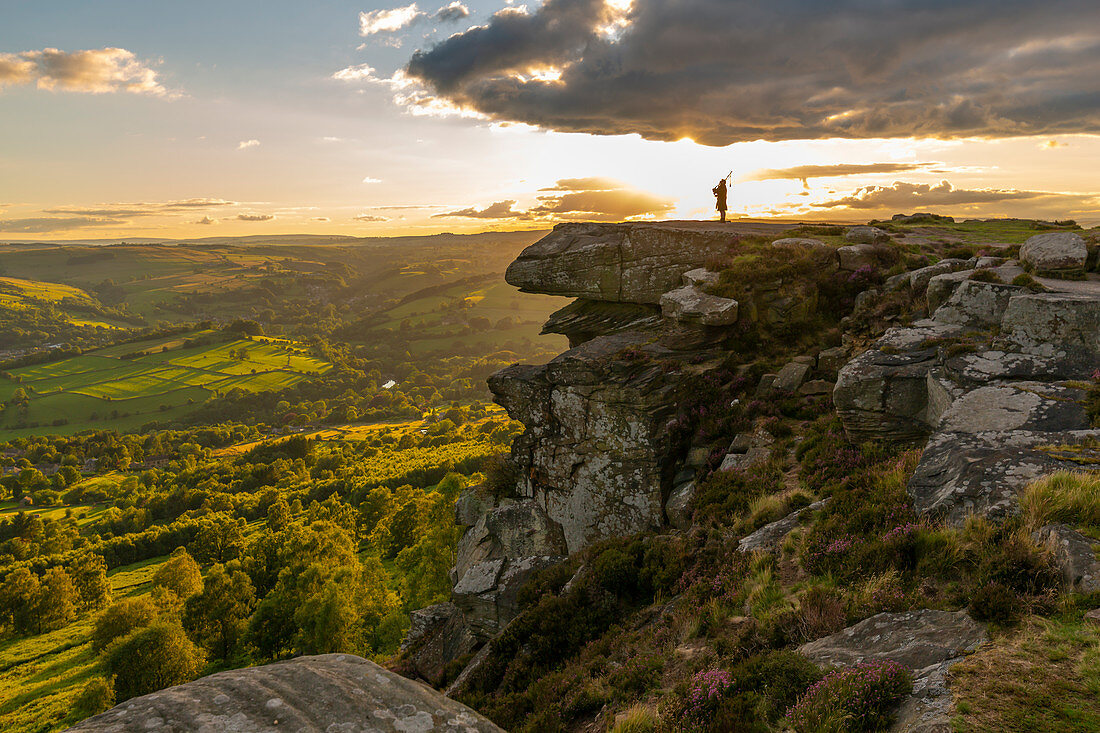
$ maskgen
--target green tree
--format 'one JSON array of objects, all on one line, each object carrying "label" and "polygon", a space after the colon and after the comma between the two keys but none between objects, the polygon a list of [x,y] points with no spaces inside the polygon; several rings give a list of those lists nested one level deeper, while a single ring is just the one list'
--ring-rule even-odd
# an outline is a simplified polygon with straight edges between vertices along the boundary
[{"label": "green tree", "polygon": [[111,598],[111,586],[106,574],[107,568],[105,559],[100,555],[88,552],[77,558],[70,568],[69,572],[78,593],[82,608],[97,610],[107,605]]},{"label": "green tree", "polygon": [[188,547],[196,559],[203,564],[222,563],[238,558],[245,544],[242,525],[243,519],[239,522],[226,513],[216,513],[210,515],[202,524],[194,540]]},{"label": "green tree", "polygon": [[203,582],[199,566],[185,548],[177,548],[166,562],[158,568],[152,579],[153,597],[161,608],[169,612],[177,612],[182,609],[182,604],[191,596],[202,591]]},{"label": "green tree", "polygon": [[181,626],[174,622],[158,621],[139,629],[116,641],[106,650],[105,661],[109,672],[114,675],[114,691],[119,702],[192,680],[200,674],[205,662],[203,653],[188,637]]},{"label": "green tree", "polygon": [[43,630],[60,628],[68,623],[75,617],[80,598],[77,590],[67,572],[61,567],[54,567],[47,570],[42,579],[35,610],[37,618],[36,628],[39,632]]},{"label": "green tree", "polygon": [[19,633],[26,633],[35,627],[37,620],[37,604],[41,586],[38,576],[25,567],[19,567],[8,573],[0,587],[0,615],[6,625]]},{"label": "green tree", "polygon": [[280,531],[286,528],[289,524],[292,518],[289,505],[283,497],[281,497],[269,507],[267,513],[267,527],[273,531]]},{"label": "green tree", "polygon": [[220,564],[213,566],[206,575],[203,591],[192,596],[186,602],[183,617],[184,626],[191,636],[218,659],[225,660],[236,650],[255,603],[255,592],[249,577],[240,570],[240,564],[235,562],[228,567]]},{"label": "green tree", "polygon": [[158,608],[148,597],[141,596],[120,600],[107,608],[98,615],[94,623],[92,634],[92,646],[94,651],[99,652],[108,647],[113,641],[126,635],[139,628],[145,627],[155,622],[159,616]]}]

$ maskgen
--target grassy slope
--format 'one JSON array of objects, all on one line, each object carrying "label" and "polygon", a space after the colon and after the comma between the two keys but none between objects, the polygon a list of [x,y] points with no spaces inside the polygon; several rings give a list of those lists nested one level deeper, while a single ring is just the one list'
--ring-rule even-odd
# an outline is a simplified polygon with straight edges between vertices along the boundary
[{"label": "grassy slope", "polygon": [[[237,340],[217,344],[185,348],[179,337],[113,346],[64,360],[12,370],[12,375],[21,381],[0,381],[0,400],[7,401],[20,386],[30,396],[25,421],[40,423],[38,428],[18,428],[19,413],[11,407],[0,420],[0,438],[43,432],[69,434],[90,428],[135,429],[148,422],[179,417],[211,397],[239,388],[248,391],[274,390],[290,386],[312,374],[322,374],[332,366],[307,354],[305,349],[293,343],[271,339]],[[247,355],[243,360],[229,355],[243,348]],[[120,357],[140,351],[143,355],[130,360]],[[69,423],[54,427],[53,421],[66,418]]]}]

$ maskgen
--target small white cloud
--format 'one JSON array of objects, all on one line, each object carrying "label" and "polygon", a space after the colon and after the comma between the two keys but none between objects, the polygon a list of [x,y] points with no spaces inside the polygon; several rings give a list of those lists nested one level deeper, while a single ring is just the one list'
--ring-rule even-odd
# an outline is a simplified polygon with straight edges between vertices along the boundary
[{"label": "small white cloud", "polygon": [[210,225],[217,224],[218,220],[205,215],[202,219],[195,222],[196,224],[205,225]]},{"label": "small white cloud", "polygon": [[361,81],[375,79],[374,75],[375,69],[367,64],[362,64],[354,66],[349,66],[334,73],[331,78],[342,81]]},{"label": "small white cloud", "polygon": [[439,20],[445,22],[456,22],[468,17],[470,14],[468,7],[458,0],[455,0],[449,4],[442,7],[435,13],[434,17]]},{"label": "small white cloud", "polygon": [[374,215],[362,214],[353,217],[353,220],[361,222],[384,222],[389,220],[387,217]]},{"label": "small white cloud", "polygon": [[257,139],[250,139],[245,141],[241,141],[238,146],[238,150],[243,150],[260,146],[261,142]]},{"label": "small white cloud", "polygon": [[362,181],[362,183],[367,184],[375,184],[380,183],[383,181],[380,179],[367,176]]},{"label": "small white cloud", "polygon": [[242,213],[236,217],[238,220],[250,222],[263,222],[275,219],[274,215],[266,214],[256,214]]},{"label": "small white cloud", "polygon": [[427,14],[420,12],[415,2],[407,6],[384,10],[366,11],[359,13],[360,35],[365,37],[385,32],[393,32],[403,29]]}]

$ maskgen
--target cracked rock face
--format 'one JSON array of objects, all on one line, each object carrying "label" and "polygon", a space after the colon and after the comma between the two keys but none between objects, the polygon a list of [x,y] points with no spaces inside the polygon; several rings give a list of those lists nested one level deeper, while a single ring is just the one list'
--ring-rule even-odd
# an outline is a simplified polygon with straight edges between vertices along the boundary
[{"label": "cracked rock face", "polygon": [[263,666],[223,672],[123,702],[111,710],[88,719],[69,729],[77,733],[109,733],[201,731],[212,733],[266,733],[277,730],[296,731],[377,731],[381,733],[427,733],[439,730],[460,733],[501,733],[502,729],[469,708],[420,683],[402,677],[364,659],[350,655],[334,654],[299,658]]},{"label": "cracked rock face", "polygon": [[505,280],[524,291],[608,301],[657,304],[663,294],[680,286],[683,273],[702,267],[710,257],[723,254],[734,239],[733,235],[719,231],[696,230],[649,224],[561,224],[546,237],[523,251],[507,270]]},{"label": "cracked rock face", "polygon": [[[552,521],[562,527],[568,554],[602,539],[660,528],[663,521],[662,500],[671,488],[670,458],[667,424],[677,408],[677,379],[669,377],[665,361],[672,353],[648,342],[648,335],[634,333],[600,337],[562,355],[542,367],[511,367],[493,376],[489,383],[497,402],[528,427],[514,442],[512,457],[522,477],[517,492],[535,501]],[[638,349],[645,357],[635,360],[617,358],[626,349]]]}]

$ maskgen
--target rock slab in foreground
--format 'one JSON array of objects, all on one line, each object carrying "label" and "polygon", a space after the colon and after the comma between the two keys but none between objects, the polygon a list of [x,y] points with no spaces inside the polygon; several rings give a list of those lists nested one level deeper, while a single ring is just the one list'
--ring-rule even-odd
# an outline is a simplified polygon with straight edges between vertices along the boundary
[{"label": "rock slab in foreground", "polygon": [[332,731],[368,731],[382,733],[428,733],[432,731],[449,731],[457,733],[485,733],[503,730],[465,706],[428,687],[395,674],[354,655],[329,654],[295,659],[264,666],[223,672],[121,703],[111,710],[83,721],[69,730],[78,733],[129,733],[133,731],[156,731],[219,733],[257,733],[282,730],[297,733]]},{"label": "rock slab in foreground", "polygon": [[820,667],[848,666],[867,661],[894,660],[913,671],[914,684],[912,694],[901,703],[893,730],[908,733],[949,733],[952,702],[947,680],[950,667],[988,638],[985,629],[964,611],[952,612],[927,609],[901,613],[881,613],[840,632],[801,646],[798,651]]}]

